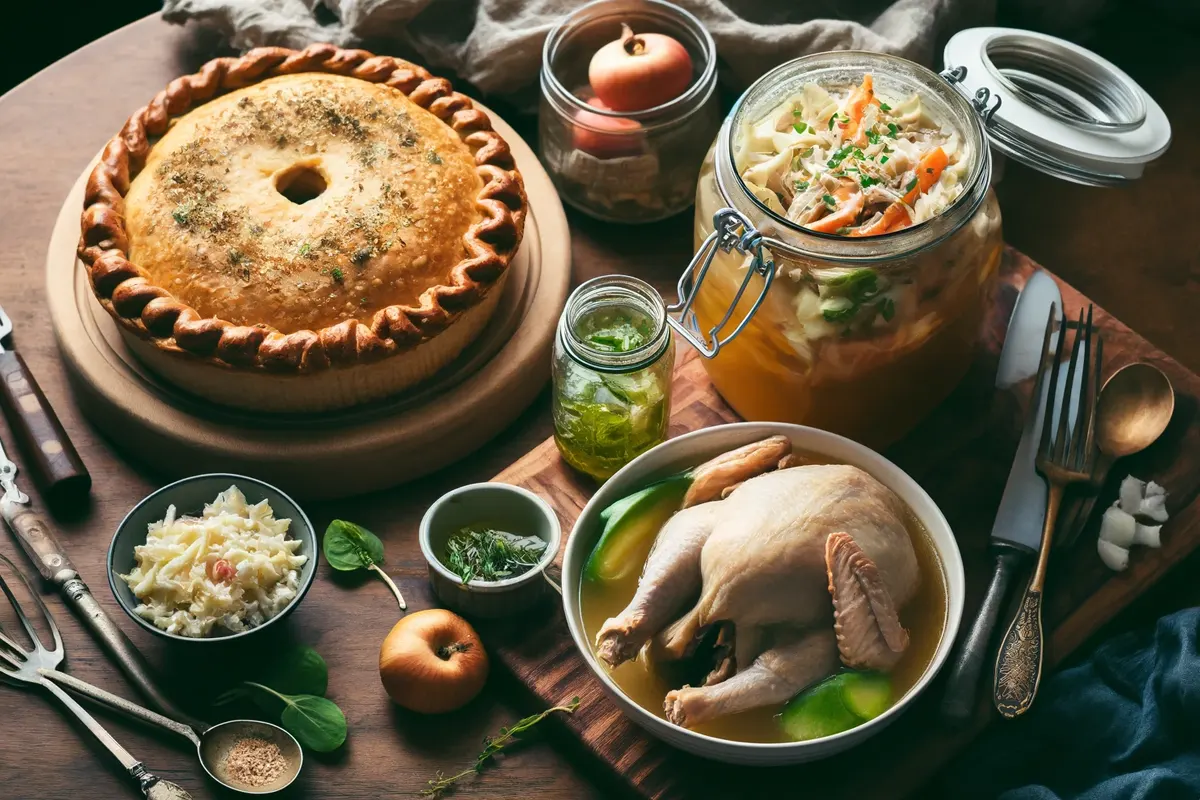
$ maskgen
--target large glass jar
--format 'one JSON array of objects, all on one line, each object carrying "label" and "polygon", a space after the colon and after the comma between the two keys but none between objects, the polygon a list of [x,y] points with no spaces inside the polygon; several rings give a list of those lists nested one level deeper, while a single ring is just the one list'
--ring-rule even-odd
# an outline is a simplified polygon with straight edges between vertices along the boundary
[{"label": "large glass jar", "polygon": [[648,283],[628,276],[603,276],[585,282],[573,292],[559,321],[553,356],[552,412],[557,446],[569,465],[599,480],[606,480],[632,459],[666,439],[670,414],[672,372],[674,365],[674,343],[661,296]]},{"label": "large glass jar", "polygon": [[[684,304],[681,330],[709,357],[704,364],[714,384],[731,406],[745,419],[795,422],[830,430],[878,447],[901,437],[948,395],[969,366],[1002,252],[1000,212],[990,186],[992,163],[980,117],[970,103],[937,74],[903,59],[872,53],[842,52],[799,58],[765,75],[742,98],[724,124],[702,167],[696,195],[695,236],[698,256],[681,282],[681,295],[695,294]],[[919,224],[879,236],[856,238],[810,231],[772,211],[749,191],[734,165],[742,133],[809,82],[825,86],[856,86],[871,72],[878,97],[900,99],[919,93],[927,115],[958,132],[968,162],[961,196],[941,214]],[[865,281],[886,300],[866,323],[852,327],[829,322],[821,303],[835,288]],[[722,233],[710,239],[718,222]]]}]

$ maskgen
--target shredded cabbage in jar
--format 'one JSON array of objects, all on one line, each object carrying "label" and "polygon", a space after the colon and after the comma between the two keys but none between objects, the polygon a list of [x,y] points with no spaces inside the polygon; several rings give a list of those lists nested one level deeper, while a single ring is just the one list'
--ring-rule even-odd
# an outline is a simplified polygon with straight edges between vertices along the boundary
[{"label": "shredded cabbage in jar", "polygon": [[166,632],[196,638],[209,636],[216,625],[230,632],[246,631],[277,615],[297,596],[300,569],[309,558],[297,552],[302,542],[288,537],[289,519],[276,519],[267,500],[251,505],[235,485],[206,504],[200,517],[178,516],[174,505],[169,506],[164,519],[148,526],[146,543],[135,548],[136,567],[127,575],[120,575],[140,602],[133,612]]},{"label": "shredded cabbage in jar", "polygon": [[917,93],[893,106],[875,94],[872,75],[868,72],[860,85],[832,93],[812,82],[761,119],[746,126],[737,145],[736,166],[750,192],[770,210],[812,231],[849,236],[872,236],[894,231],[928,220],[949,208],[962,192],[969,160],[960,136],[929,118]]}]

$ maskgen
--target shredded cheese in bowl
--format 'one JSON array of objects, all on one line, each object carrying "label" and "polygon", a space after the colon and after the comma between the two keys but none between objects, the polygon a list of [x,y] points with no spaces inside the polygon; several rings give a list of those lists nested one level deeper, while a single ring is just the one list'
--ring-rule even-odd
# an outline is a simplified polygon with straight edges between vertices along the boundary
[{"label": "shredded cheese in bowl", "polygon": [[216,626],[230,632],[241,632],[259,626],[285,609],[298,594],[300,568],[307,562],[309,556],[297,553],[302,541],[288,537],[290,519],[276,519],[267,500],[251,505],[237,486],[232,486],[204,508],[200,517],[178,516],[174,505],[169,506],[164,520],[149,525],[145,544],[135,547],[135,568],[123,578],[139,601],[134,613],[168,633],[197,638],[208,637]]}]

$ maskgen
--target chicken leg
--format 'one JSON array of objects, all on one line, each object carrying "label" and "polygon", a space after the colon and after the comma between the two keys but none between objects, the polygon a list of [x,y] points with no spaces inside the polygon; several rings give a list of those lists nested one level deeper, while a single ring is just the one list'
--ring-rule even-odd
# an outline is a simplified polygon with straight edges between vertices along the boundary
[{"label": "chicken leg", "polygon": [[700,687],[685,687],[668,693],[663,704],[667,720],[684,727],[690,727],[718,717],[767,705],[777,705],[785,702],[813,683],[830,675],[838,668],[839,662],[837,642],[832,630],[820,629],[804,633],[792,641],[774,646],[761,654],[746,668],[724,681]]},{"label": "chicken leg", "polygon": [[616,666],[634,657],[640,648],[674,618],[699,591],[701,586],[700,556],[702,548],[712,531],[715,504],[708,503],[686,508],[675,514],[662,528],[647,559],[634,596],[626,608],[616,617],[608,619],[597,634],[596,645],[598,657],[611,666]]}]

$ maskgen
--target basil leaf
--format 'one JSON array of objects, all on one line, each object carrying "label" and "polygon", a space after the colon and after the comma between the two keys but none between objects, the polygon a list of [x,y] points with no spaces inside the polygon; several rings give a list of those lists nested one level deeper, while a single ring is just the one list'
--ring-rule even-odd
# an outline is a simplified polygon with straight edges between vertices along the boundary
[{"label": "basil leaf", "polygon": [[333,520],[326,530],[323,542],[323,550],[326,560],[332,568],[341,571],[350,571],[367,568],[383,562],[384,558],[383,544],[373,533],[353,523],[341,520]]},{"label": "basil leaf", "polygon": [[266,673],[262,682],[268,684],[283,694],[301,694],[323,696],[326,692],[328,681],[328,670],[325,659],[311,647],[302,646],[290,650],[273,660],[273,665]]},{"label": "basil leaf", "polygon": [[326,698],[303,694],[282,696],[286,705],[280,717],[281,725],[296,737],[301,744],[311,750],[318,752],[329,752],[337,749],[344,744],[347,734],[347,725],[343,712],[336,704]]}]

